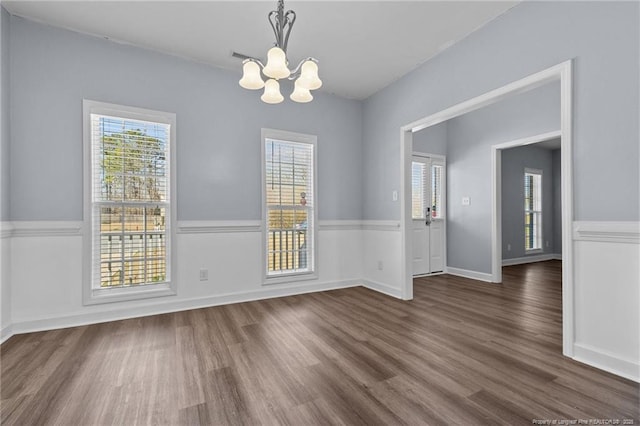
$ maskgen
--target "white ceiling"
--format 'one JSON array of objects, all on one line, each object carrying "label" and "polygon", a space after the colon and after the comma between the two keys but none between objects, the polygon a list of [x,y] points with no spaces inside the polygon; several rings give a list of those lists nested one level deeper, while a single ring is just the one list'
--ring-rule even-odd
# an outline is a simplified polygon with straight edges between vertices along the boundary
[{"label": "white ceiling", "polygon": [[[298,16],[290,37],[288,55],[292,66],[305,57],[312,56],[320,60],[320,76],[324,81],[323,91],[354,99],[364,99],[391,83],[515,5],[519,1],[351,1],[285,1],[285,10],[294,9]],[[14,15],[191,59],[241,73],[241,61],[231,56],[232,50],[262,59],[275,40],[266,15],[277,6],[274,1],[263,1],[2,1],[3,6]]]}]

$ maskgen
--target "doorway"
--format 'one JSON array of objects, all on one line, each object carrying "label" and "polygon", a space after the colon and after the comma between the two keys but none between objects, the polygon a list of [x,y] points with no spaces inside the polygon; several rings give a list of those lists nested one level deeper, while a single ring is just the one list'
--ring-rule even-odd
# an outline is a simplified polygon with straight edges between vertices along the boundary
[{"label": "doorway", "polygon": [[[504,150],[531,145],[549,143],[559,141],[561,137],[561,131],[554,131],[504,143],[499,144],[492,146],[492,161],[493,165],[492,174],[492,188],[494,204],[492,208],[492,240],[493,252],[492,281],[497,283],[502,282],[503,250],[503,220],[502,155]],[[540,250],[536,251],[536,247],[525,248],[523,243],[523,250],[529,251],[525,256],[537,255],[539,260],[549,260],[554,257],[546,257],[541,255],[546,245],[540,241]],[[562,201],[559,206],[563,217],[564,213],[562,205],[567,203]],[[562,198],[569,196],[560,187]],[[558,226],[562,227],[561,219]],[[522,257],[522,264],[526,260]],[[561,148],[561,142],[557,144]],[[560,169],[562,172],[562,167],[560,164]],[[541,230],[542,226],[540,226],[538,230]],[[560,242],[560,246],[565,247]],[[507,246],[507,251],[511,248]],[[548,237],[544,240],[548,241]],[[560,234],[560,241],[562,237]]]},{"label": "doorway", "polygon": [[[400,169],[402,181],[400,196],[401,223],[401,249],[400,258],[401,266],[399,277],[403,300],[413,299],[413,226],[411,199],[411,171],[414,133],[507,98],[542,86],[550,82],[560,81],[560,131],[562,150],[562,175],[561,179],[562,195],[562,253],[564,266],[562,270],[562,296],[563,354],[570,357],[574,356],[574,291],[572,231],[573,212],[572,191],[572,129],[572,61],[569,60],[518,80],[405,125],[400,128]],[[496,270],[502,266],[497,264],[497,251],[501,248],[495,239],[491,244],[492,274],[486,274],[490,281],[496,282]],[[496,194],[493,187],[491,197],[494,207]],[[495,220],[492,225],[491,234],[496,235]]]},{"label": "doorway", "polygon": [[446,181],[445,157],[426,154],[420,154],[414,153],[412,160],[412,203],[413,255],[413,276],[417,277],[444,272],[446,238],[445,229]]}]

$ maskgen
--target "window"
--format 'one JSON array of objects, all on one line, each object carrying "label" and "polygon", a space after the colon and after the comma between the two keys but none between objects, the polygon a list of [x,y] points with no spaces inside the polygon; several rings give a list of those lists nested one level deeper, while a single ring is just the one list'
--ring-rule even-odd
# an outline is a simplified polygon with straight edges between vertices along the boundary
[{"label": "window", "polygon": [[172,271],[172,222],[174,218],[172,156],[176,115],[85,100],[85,196],[86,243],[91,253],[86,279],[85,304],[135,299],[176,293],[171,281]]},{"label": "window", "polygon": [[316,136],[263,129],[263,194],[264,202],[263,206],[265,226],[265,277],[267,282],[278,282],[274,278],[305,274],[312,278],[315,270],[315,225],[316,221],[315,158]]},{"label": "window", "polygon": [[524,202],[525,224],[525,250],[542,250],[542,244],[542,171],[537,170],[525,169],[524,180]]},{"label": "window", "polygon": [[[438,160],[433,160],[425,158],[412,162],[412,220],[425,219],[428,206],[430,209],[430,214],[433,219],[440,219],[444,218],[443,205],[443,173],[444,167],[440,161]],[[431,164],[436,161],[439,161],[441,164]],[[430,168],[430,177],[427,173]],[[428,187],[430,192],[425,192]],[[429,205],[429,199],[431,200]]]},{"label": "window", "polygon": [[426,163],[418,161],[412,161],[412,219],[424,219],[426,210],[424,193],[425,195],[425,175]]},{"label": "window", "polygon": [[443,165],[432,165],[431,171],[432,177],[431,176],[432,196],[432,211],[431,211],[433,219],[439,219],[443,218],[442,196],[443,178],[442,176],[443,172]]}]

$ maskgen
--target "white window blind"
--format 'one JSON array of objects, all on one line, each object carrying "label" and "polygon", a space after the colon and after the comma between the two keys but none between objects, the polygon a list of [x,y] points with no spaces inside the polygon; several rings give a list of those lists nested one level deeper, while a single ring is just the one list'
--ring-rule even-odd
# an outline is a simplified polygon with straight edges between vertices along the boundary
[{"label": "white window blind", "polygon": [[426,166],[424,162],[413,161],[412,166],[412,219],[424,219],[426,210],[425,201],[425,170]]},{"label": "white window blind", "polygon": [[90,114],[90,129],[92,165],[91,170],[92,272],[92,289],[121,288],[165,283],[170,280],[170,225],[171,221],[169,160],[170,124],[138,120],[116,116]]},{"label": "white window blind", "polygon": [[542,249],[542,171],[526,169],[524,177],[524,201],[525,223],[525,250],[537,250]]},{"label": "white window blind", "polygon": [[434,219],[440,219],[443,217],[442,200],[442,190],[443,184],[442,180],[443,166],[439,165],[434,165],[431,167],[432,177],[431,181],[432,191],[431,195],[432,199],[432,205],[431,214]]},{"label": "white window blind", "polygon": [[265,174],[266,248],[266,277],[280,276],[289,274],[310,273],[314,271],[315,258],[314,247],[314,212],[315,208],[314,179],[314,144],[301,142],[264,138]]}]

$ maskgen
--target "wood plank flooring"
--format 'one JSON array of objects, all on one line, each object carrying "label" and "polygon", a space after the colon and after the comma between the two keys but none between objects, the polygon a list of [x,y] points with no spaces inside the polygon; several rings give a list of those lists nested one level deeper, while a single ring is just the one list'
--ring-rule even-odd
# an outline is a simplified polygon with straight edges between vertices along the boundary
[{"label": "wood plank flooring", "polygon": [[406,303],[360,287],[210,308],[66,329],[13,336],[0,347],[1,375],[1,423],[8,425],[63,425],[204,424],[219,425],[288,424],[292,425],[365,424],[462,424],[532,424],[534,419],[545,420],[633,419],[635,425],[640,421],[638,384],[564,358],[561,354],[561,262],[553,261],[505,268],[503,285],[482,283],[446,275],[415,280],[414,300]]}]

